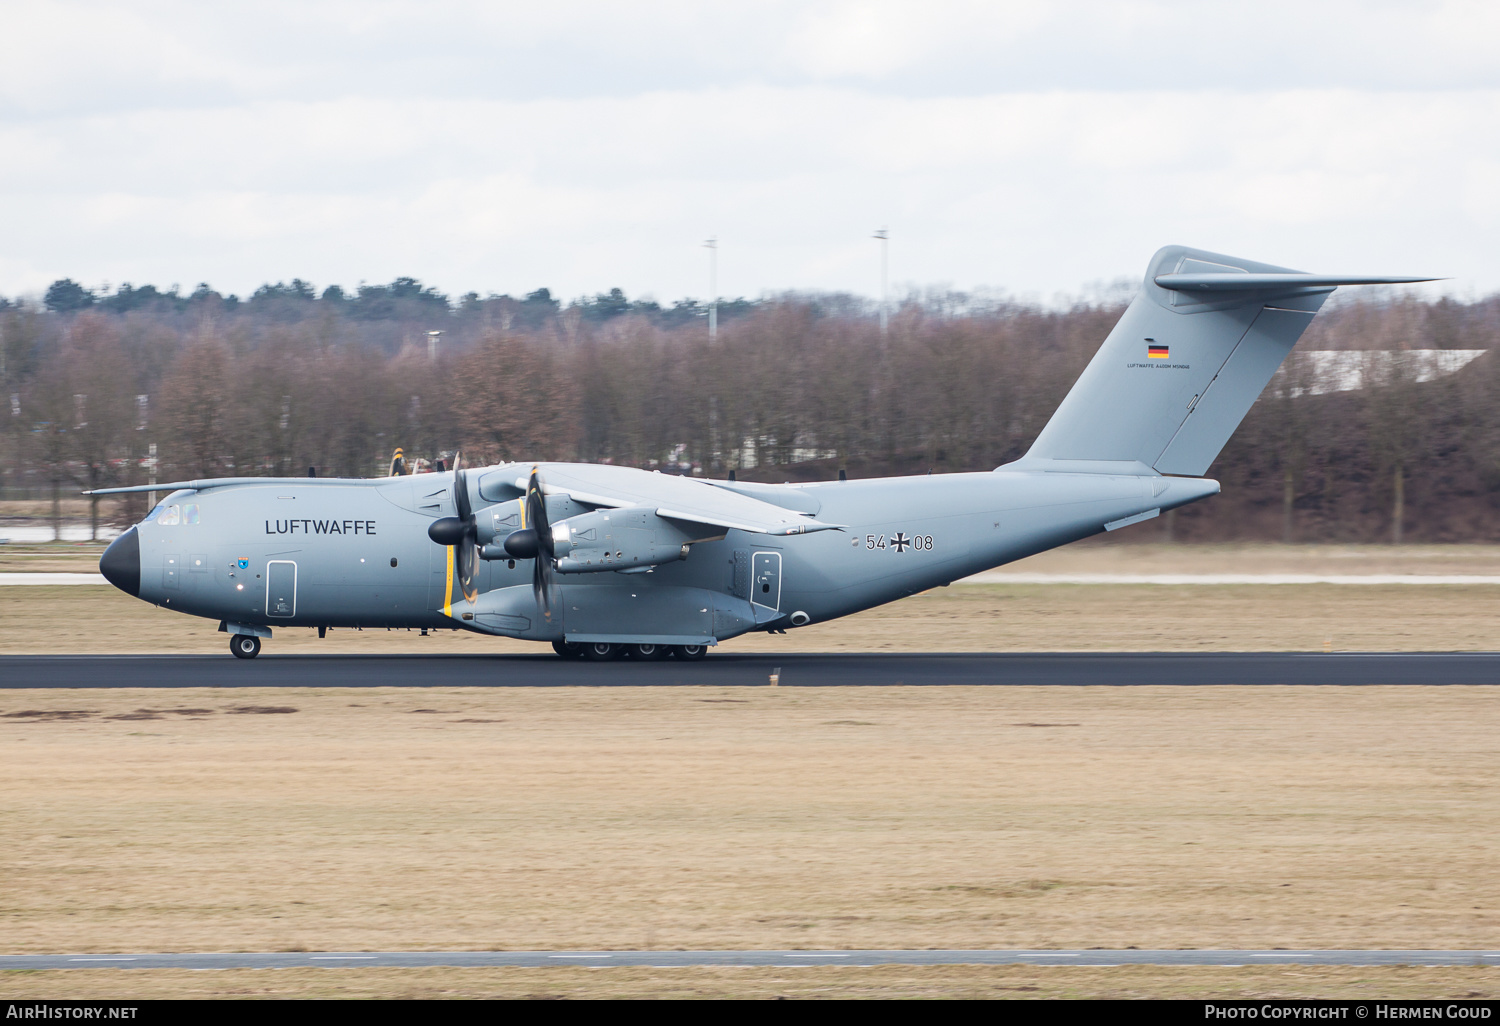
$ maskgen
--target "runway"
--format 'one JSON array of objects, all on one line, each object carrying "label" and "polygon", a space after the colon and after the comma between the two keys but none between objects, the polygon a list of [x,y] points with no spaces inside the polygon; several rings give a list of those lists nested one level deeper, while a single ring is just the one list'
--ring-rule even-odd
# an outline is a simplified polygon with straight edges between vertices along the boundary
[{"label": "runway", "polygon": [[837,686],[1049,685],[1053,686],[1234,685],[1486,685],[1500,683],[1500,653],[1210,653],[744,654],[716,653],[699,662],[569,661],[550,655],[277,655],[270,651],[248,661],[216,655],[0,656],[0,689],[150,687],[457,687],[667,686],[680,685],[766,686],[775,672],[782,687]]},{"label": "runway", "polygon": [[1500,966],[1500,951],[1452,950],[1110,950],[1092,949],[1052,950],[919,950],[880,950],[518,951],[398,952],[57,954],[0,956],[0,971],[96,968],[221,970],[326,967],[536,967],[572,965],[636,967],[753,966],[773,967],[979,964],[986,965],[1100,966],[1131,965],[1204,966],[1288,965],[1361,966]]}]

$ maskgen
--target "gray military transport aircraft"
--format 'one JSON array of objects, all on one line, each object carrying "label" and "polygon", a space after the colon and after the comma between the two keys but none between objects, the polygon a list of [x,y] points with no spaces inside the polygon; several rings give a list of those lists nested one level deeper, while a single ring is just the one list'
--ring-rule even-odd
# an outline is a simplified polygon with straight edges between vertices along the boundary
[{"label": "gray military transport aircraft", "polygon": [[1431,278],[1318,275],[1176,246],[1155,253],[1138,294],[1024,457],[992,472],[783,485],[686,478],[614,466],[557,463],[499,465],[391,478],[221,478],[96,492],[172,491],[143,521],[117,538],[101,557],[100,572],[119,589],[159,606],[219,621],[235,656],[252,659],[277,627],[456,629],[550,643],[564,657],[702,658],[710,645],[752,631],[782,631],[841,617],[1095,534],[1123,528],[1220,491],[1205,472],[1330,293],[1339,285],[1411,283]]}]

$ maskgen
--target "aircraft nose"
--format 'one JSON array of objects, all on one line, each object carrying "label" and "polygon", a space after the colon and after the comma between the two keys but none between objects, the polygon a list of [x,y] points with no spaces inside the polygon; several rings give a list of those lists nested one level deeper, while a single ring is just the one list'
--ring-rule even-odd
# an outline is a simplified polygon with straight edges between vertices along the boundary
[{"label": "aircraft nose", "polygon": [[114,586],[130,595],[138,597],[140,590],[140,552],[139,537],[134,526],[112,541],[100,558],[99,567],[101,574]]}]

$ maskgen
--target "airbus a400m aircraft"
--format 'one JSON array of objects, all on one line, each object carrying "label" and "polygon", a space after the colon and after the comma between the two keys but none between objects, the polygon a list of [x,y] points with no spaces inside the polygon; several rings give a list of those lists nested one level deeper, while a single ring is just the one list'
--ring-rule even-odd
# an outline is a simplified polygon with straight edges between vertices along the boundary
[{"label": "airbus a400m aircraft", "polygon": [[218,621],[236,657],[252,658],[276,627],[455,628],[552,644],[564,656],[700,659],[715,643],[752,631],[778,631],[835,619],[1098,533],[1134,524],[1220,491],[1205,472],[1330,293],[1339,285],[1417,282],[1428,278],[1317,275],[1182,247],[1166,247],[1152,258],[1140,291],[1023,459],[988,472],[778,486],[676,477],[620,467],[566,463],[512,464],[381,479],[225,478],[100,491],[172,490],[165,500],[105,550],[99,569],[115,586],[150,603]]}]

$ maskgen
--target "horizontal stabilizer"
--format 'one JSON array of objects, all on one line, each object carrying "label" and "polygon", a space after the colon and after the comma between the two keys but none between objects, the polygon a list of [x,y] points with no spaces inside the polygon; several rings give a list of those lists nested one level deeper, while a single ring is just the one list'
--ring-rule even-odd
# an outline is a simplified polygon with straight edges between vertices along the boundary
[{"label": "horizontal stabilizer", "polygon": [[1305,273],[1173,273],[1158,275],[1153,280],[1158,287],[1174,291],[1193,291],[1214,292],[1288,288],[1328,288],[1350,285],[1377,284],[1410,284],[1443,279],[1428,277],[1375,276],[1363,275],[1325,275]]}]

